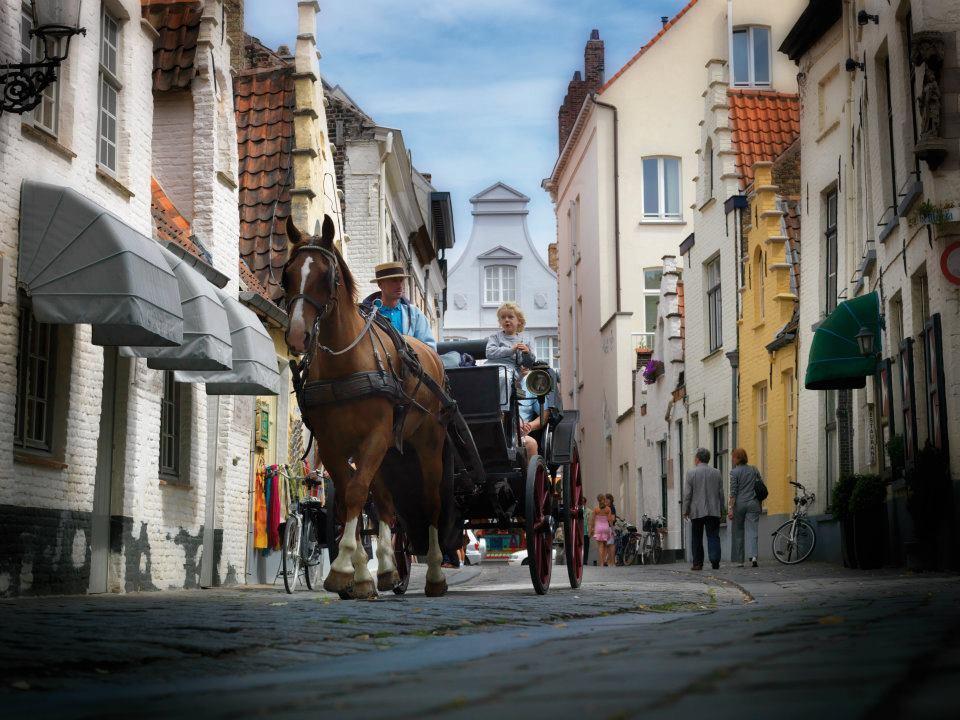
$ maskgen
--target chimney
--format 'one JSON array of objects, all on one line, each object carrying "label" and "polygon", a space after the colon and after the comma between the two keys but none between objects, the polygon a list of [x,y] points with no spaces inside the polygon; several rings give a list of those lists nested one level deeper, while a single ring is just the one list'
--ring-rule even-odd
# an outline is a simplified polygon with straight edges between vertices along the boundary
[{"label": "chimney", "polygon": [[587,95],[598,90],[604,84],[605,63],[604,42],[600,38],[598,29],[593,29],[584,49],[584,69],[582,75],[579,69],[575,71],[569,84],[567,94],[558,112],[558,136],[560,149],[562,149],[572,131],[573,125]]},{"label": "chimney", "polygon": [[667,16],[661,16],[661,22],[663,27],[665,27],[669,21],[669,17]]},{"label": "chimney", "polygon": [[242,69],[244,62],[244,55],[246,42],[244,32],[244,0],[224,0],[225,28],[226,34],[231,46],[231,66],[234,71]]}]

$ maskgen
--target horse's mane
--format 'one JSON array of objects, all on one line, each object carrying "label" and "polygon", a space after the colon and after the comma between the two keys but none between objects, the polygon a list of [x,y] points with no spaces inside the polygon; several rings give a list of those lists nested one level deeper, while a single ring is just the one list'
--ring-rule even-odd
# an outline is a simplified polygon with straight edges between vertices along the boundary
[{"label": "horse's mane", "polygon": [[337,247],[333,244],[332,249],[336,257],[339,264],[343,284],[345,291],[355,304],[358,298],[356,281],[351,271],[341,253]]}]

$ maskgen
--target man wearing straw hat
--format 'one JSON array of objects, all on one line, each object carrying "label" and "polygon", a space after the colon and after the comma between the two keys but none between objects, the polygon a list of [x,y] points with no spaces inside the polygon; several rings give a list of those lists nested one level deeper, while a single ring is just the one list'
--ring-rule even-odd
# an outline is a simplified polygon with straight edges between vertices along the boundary
[{"label": "man wearing straw hat", "polygon": [[387,262],[376,265],[374,281],[381,290],[372,294],[364,300],[363,305],[368,308],[375,308],[380,314],[389,319],[394,328],[402,334],[414,337],[436,350],[436,342],[433,336],[426,316],[403,296],[404,282],[410,276],[405,272],[403,262]]}]

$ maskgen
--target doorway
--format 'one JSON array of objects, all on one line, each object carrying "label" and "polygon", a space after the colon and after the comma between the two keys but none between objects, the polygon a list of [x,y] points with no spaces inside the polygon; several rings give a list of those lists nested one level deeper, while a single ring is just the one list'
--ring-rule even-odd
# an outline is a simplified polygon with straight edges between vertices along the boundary
[{"label": "doorway", "polygon": [[116,399],[118,352],[116,347],[104,347],[104,354],[101,413],[100,418],[90,541],[91,552],[90,575],[88,591],[92,593],[106,593],[108,583],[110,516],[111,503],[116,412]]}]

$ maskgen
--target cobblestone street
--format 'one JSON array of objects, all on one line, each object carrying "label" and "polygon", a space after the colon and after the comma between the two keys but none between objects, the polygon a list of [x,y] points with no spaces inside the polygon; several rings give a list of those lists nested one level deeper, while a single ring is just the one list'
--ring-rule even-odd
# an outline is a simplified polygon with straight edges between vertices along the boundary
[{"label": "cobblestone street", "polygon": [[325,593],[299,592],[291,596],[273,587],[11,600],[0,603],[4,708],[14,717],[181,717],[201,713],[205,717],[270,716],[441,717],[692,717],[706,708],[722,717],[777,713],[780,717],[845,716],[956,717],[960,703],[950,688],[960,677],[960,581],[954,576],[912,576],[894,572],[856,573],[824,565],[731,569],[694,575],[682,565],[602,569],[588,568],[584,586],[575,592],[566,586],[564,567],[556,567],[552,592],[540,598],[530,590],[527,568],[491,564],[451,572],[451,593],[442,599],[424,598],[419,567],[406,597],[383,596],[376,602],[345,602]]}]

